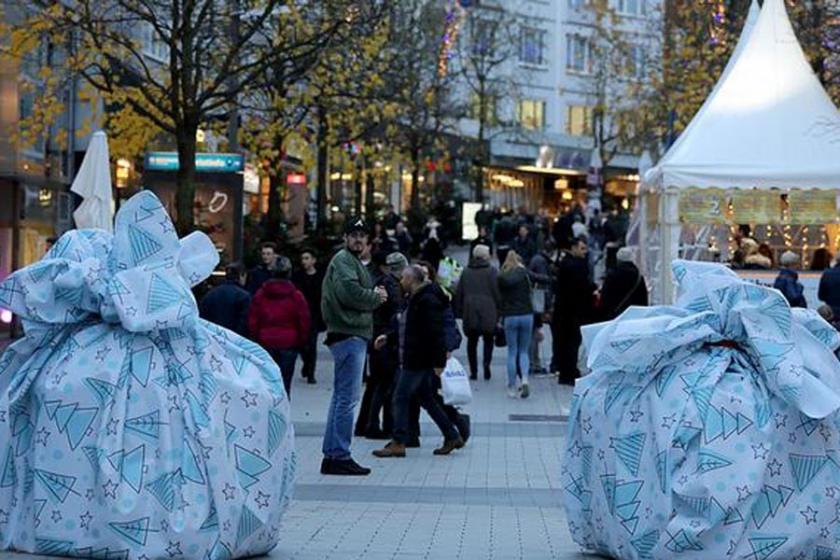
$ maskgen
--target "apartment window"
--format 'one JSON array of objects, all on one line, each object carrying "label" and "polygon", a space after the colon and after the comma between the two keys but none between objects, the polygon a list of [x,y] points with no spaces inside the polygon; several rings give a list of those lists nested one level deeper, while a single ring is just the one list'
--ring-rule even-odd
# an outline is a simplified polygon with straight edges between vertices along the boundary
[{"label": "apartment window", "polygon": [[[485,104],[485,124],[489,124],[494,125],[498,123],[497,116],[497,100],[495,97],[487,95],[484,100]],[[480,96],[476,94],[472,94],[470,98],[469,113],[469,118],[476,120],[479,120],[480,116],[480,110],[481,102]]]},{"label": "apartment window", "polygon": [[519,101],[518,108],[518,119],[521,126],[526,129],[533,130],[543,129],[545,126],[545,101],[529,99],[524,99]]},{"label": "apartment window", "polygon": [[580,73],[587,73],[591,71],[591,60],[592,56],[591,49],[591,45],[587,37],[579,35],[567,35],[567,70]]},{"label": "apartment window", "polygon": [[592,107],[586,106],[574,106],[567,106],[566,132],[570,135],[575,136],[588,136],[592,134]]},{"label": "apartment window", "polygon": [[614,7],[617,12],[622,15],[639,16],[644,15],[646,12],[645,0],[613,0]]},{"label": "apartment window", "polygon": [[471,45],[473,54],[477,56],[491,56],[493,55],[496,26],[499,24],[492,21],[477,19],[472,23],[471,30]]},{"label": "apartment window", "polygon": [[524,63],[541,65],[545,63],[544,54],[546,32],[538,29],[523,27],[520,32],[519,56],[519,60]]},{"label": "apartment window", "polygon": [[161,39],[151,24],[147,22],[142,25],[141,35],[143,54],[161,62],[165,62],[169,55],[169,50],[167,46]]},{"label": "apartment window", "polygon": [[646,76],[646,56],[644,47],[640,45],[631,45],[628,54],[628,75],[637,79],[644,79]]}]

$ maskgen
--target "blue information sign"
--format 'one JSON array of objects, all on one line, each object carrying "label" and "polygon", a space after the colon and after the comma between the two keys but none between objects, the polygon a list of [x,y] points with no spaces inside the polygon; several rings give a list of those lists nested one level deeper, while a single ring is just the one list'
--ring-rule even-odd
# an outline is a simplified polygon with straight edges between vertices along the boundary
[{"label": "blue information sign", "polygon": [[[244,169],[244,158],[241,154],[219,153],[197,153],[196,160],[196,172],[242,172]],[[146,154],[145,159],[145,169],[151,171],[177,171],[179,167],[179,160],[177,152],[151,152]]]}]

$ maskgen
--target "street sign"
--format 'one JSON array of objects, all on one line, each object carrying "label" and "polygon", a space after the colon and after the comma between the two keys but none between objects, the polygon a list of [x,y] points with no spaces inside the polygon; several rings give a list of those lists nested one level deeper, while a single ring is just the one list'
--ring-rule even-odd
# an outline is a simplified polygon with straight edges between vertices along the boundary
[{"label": "street sign", "polygon": [[[218,153],[197,153],[195,161],[197,172],[242,172],[244,168],[244,158],[241,154]],[[149,171],[177,171],[179,167],[179,160],[177,152],[150,152],[145,155],[145,169]]]}]

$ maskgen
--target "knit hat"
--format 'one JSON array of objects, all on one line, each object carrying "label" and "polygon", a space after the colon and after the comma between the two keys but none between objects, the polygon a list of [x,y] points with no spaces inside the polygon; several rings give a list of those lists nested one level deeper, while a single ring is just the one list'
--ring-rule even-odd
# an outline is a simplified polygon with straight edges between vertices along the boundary
[{"label": "knit hat", "polygon": [[402,253],[398,252],[393,252],[387,256],[385,263],[391,273],[398,274],[396,273],[401,273],[403,269],[407,267],[409,263],[407,259]]},{"label": "knit hat", "polygon": [[623,247],[617,251],[616,258],[618,262],[633,262],[634,257],[634,253],[632,248],[627,247]]},{"label": "knit hat", "polygon": [[475,246],[473,250],[472,255],[474,259],[486,260],[489,261],[491,257],[490,252],[490,248],[486,245],[480,244]]}]

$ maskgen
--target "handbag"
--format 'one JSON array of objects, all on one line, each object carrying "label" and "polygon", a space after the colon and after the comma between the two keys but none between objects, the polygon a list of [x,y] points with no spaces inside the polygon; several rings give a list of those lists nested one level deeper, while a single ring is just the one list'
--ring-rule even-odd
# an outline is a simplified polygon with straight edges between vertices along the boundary
[{"label": "handbag", "polygon": [[503,348],[507,346],[506,334],[504,328],[501,326],[497,326],[495,330],[494,339],[494,343],[497,348]]},{"label": "handbag", "polygon": [[447,362],[446,366],[440,377],[443,400],[446,405],[455,406],[461,406],[469,404],[472,400],[472,393],[468,377],[465,370],[458,360],[454,358],[450,358]]}]

